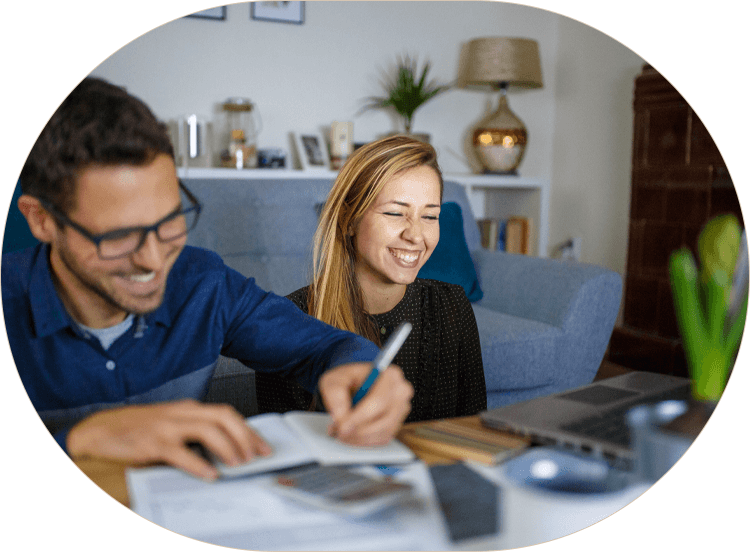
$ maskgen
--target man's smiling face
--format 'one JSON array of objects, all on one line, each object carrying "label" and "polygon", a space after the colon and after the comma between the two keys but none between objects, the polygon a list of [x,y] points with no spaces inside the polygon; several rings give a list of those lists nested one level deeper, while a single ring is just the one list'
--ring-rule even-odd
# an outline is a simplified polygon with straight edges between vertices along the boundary
[{"label": "man's smiling face", "polygon": [[[122,321],[128,313],[143,314],[156,310],[163,300],[168,274],[186,242],[186,236],[167,242],[161,242],[153,231],[148,234],[144,243],[138,250],[122,258],[111,260],[101,260],[96,245],[70,226],[56,227],[51,243],[50,260],[57,289],[68,311],[79,322],[91,327],[108,327]],[[175,212],[181,205],[180,189],[172,159],[167,154],[159,154],[148,164],[141,166],[122,165],[110,166],[94,165],[81,170],[76,180],[74,208],[65,215],[92,234],[97,235],[123,228],[151,225]]]}]

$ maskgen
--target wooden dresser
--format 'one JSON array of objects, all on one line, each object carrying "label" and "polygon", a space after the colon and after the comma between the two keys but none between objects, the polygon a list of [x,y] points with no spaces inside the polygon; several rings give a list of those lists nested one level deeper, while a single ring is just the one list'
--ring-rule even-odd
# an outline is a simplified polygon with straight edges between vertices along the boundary
[{"label": "wooden dresser", "polygon": [[687,377],[687,366],[677,326],[668,274],[668,256],[681,246],[688,246],[696,256],[697,238],[704,224],[714,216],[724,213],[734,213],[743,225],[738,198],[725,164],[711,136],[691,107],[663,76],[647,65],[635,80],[634,99],[634,134],[633,143],[628,257],[625,277],[623,323],[615,328],[606,360],[620,366]]}]

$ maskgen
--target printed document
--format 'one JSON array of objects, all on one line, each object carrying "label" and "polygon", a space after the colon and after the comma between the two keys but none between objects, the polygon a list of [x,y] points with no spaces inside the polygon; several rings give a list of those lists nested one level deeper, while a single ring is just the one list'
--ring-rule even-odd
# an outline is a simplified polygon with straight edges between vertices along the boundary
[{"label": "printed document", "polygon": [[[126,474],[131,506],[136,513],[165,528],[183,535],[213,544],[241,549],[262,550],[443,550],[451,547],[427,467],[421,461],[395,466],[394,480],[409,483],[414,489],[407,499],[394,506],[368,517],[350,517],[299,504],[274,491],[272,483],[273,475],[267,474],[218,480],[212,483],[202,481],[176,469],[168,467],[129,469]],[[371,466],[361,466],[362,473],[377,474],[380,470]]]}]

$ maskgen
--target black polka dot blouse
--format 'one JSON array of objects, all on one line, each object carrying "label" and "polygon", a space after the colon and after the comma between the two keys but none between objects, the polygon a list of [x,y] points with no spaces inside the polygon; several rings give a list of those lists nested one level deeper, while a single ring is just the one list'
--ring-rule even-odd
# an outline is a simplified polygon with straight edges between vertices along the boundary
[{"label": "black polka dot blouse", "polygon": [[[385,342],[398,325],[406,319],[412,323],[413,329],[393,361],[402,369],[406,378],[414,387],[413,405],[406,422],[472,415],[486,409],[486,390],[478,331],[473,311],[462,287],[429,279],[416,279],[407,289],[401,301],[390,312],[370,316],[381,332],[381,343]],[[292,410],[306,410],[311,407],[312,395],[295,382],[272,374],[256,372],[256,387],[259,412],[284,412]],[[286,296],[307,313],[307,288],[303,288]]]}]

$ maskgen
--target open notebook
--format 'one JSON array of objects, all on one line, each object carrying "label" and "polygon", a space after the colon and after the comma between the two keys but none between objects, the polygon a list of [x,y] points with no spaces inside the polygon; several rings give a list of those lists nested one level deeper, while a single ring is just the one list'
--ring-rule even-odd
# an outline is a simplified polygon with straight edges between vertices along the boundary
[{"label": "open notebook", "polygon": [[273,448],[273,453],[266,457],[258,457],[247,463],[236,466],[228,466],[216,460],[215,465],[223,477],[233,477],[266,472],[316,462],[322,465],[367,464],[392,464],[409,462],[414,459],[414,453],[407,447],[395,439],[385,446],[375,447],[361,447],[348,445],[327,435],[327,429],[330,423],[330,417],[327,413],[294,411],[283,414],[264,414],[247,418],[248,425],[259,434]]}]

